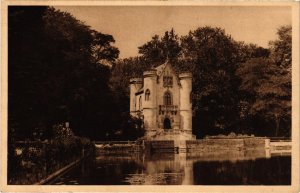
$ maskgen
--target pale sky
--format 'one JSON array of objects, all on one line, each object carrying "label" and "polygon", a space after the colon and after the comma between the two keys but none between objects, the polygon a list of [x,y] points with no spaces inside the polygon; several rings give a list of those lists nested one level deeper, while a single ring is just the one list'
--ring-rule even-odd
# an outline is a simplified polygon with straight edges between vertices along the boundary
[{"label": "pale sky", "polygon": [[124,7],[118,6],[108,6],[104,7],[98,6],[68,6],[60,7],[56,6],[56,8],[70,13],[78,19],[82,21],[93,29],[102,33],[114,35],[113,36],[116,41],[115,46],[119,48],[120,52],[120,58],[124,58],[138,55],[138,47],[151,40],[151,37],[156,34],[163,36],[165,31],[169,31],[173,27],[176,33],[180,35],[187,35],[189,31],[205,26],[220,27],[225,29],[226,34],[232,35],[232,38],[238,41],[243,41],[247,43],[253,43],[263,47],[268,47],[268,41],[277,39],[276,32],[281,25],[291,25],[292,21],[291,8],[284,6],[277,7],[267,6],[243,6],[179,6],[128,6]]}]

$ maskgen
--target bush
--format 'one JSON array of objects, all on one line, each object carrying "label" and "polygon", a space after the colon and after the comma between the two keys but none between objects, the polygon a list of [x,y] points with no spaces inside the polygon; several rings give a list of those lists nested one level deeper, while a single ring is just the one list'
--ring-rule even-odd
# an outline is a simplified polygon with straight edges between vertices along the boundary
[{"label": "bush", "polygon": [[40,141],[25,141],[9,144],[8,159],[8,184],[33,184],[38,182],[50,175],[52,173],[74,161],[82,157],[82,149],[91,149],[92,145],[88,139],[75,136],[70,128],[65,127],[61,124],[53,126],[54,138],[50,140]]}]

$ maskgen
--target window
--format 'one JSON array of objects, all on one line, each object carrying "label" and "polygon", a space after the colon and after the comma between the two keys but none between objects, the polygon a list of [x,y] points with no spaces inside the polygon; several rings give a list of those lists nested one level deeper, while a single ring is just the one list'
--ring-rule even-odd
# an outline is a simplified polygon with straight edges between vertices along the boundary
[{"label": "window", "polygon": [[148,88],[145,93],[145,101],[149,101],[150,99],[150,90]]},{"label": "window", "polygon": [[164,105],[172,105],[172,100],[171,93],[170,92],[166,92],[164,95]]},{"label": "window", "polygon": [[166,87],[172,87],[173,83],[173,77],[171,76],[164,76],[163,79],[163,86]]}]

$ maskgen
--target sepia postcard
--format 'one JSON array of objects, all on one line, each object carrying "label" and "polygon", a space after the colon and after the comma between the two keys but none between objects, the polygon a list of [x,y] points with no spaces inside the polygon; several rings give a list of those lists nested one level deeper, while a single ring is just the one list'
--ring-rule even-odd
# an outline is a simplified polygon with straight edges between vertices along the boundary
[{"label": "sepia postcard", "polygon": [[1,192],[243,192],[260,193],[264,192],[299,193],[299,2],[295,1],[165,1],[45,1],[3,0],[1,4],[1,130]]}]

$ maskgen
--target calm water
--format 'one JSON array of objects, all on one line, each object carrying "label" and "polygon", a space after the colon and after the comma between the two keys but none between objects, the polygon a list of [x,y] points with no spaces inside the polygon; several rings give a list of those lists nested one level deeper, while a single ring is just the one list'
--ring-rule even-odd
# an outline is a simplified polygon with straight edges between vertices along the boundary
[{"label": "calm water", "polygon": [[166,153],[147,155],[136,154],[130,155],[99,155],[94,158],[90,158],[85,160],[79,165],[75,167],[63,176],[57,179],[51,184],[58,185],[64,184],[73,185],[131,185],[129,184],[138,185],[146,184],[151,185],[178,185],[182,184],[189,185],[287,185],[291,184],[291,155],[282,156],[276,155],[272,155],[268,152],[247,152],[243,151],[233,152],[222,152],[209,154],[192,154],[188,153],[170,154]]}]

